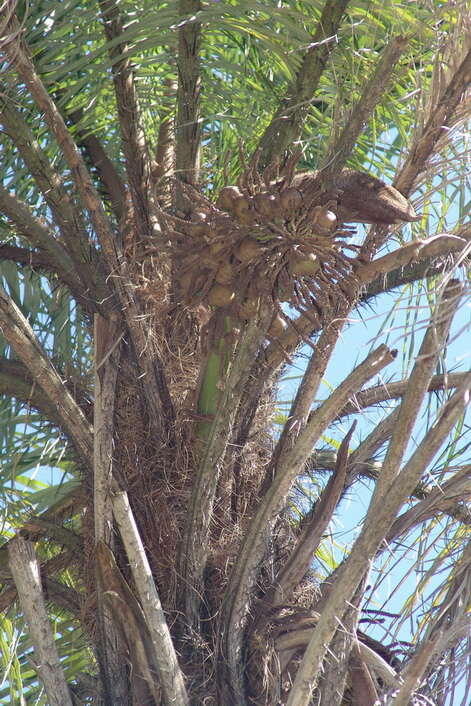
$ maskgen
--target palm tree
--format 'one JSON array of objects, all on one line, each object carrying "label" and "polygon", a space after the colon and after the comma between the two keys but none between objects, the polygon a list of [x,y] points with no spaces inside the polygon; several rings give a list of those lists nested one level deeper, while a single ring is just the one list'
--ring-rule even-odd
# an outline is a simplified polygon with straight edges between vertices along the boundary
[{"label": "palm tree", "polygon": [[[4,0],[2,11],[0,124],[2,128],[0,358],[3,526],[1,576],[3,703],[44,704],[354,705],[465,704],[463,684],[469,684],[470,514],[466,504],[471,485],[465,412],[471,380],[463,361],[451,368],[464,324],[463,302],[470,233],[466,217],[466,164],[471,14],[466,2],[233,2],[182,0],[175,4],[130,0],[38,0],[32,4]],[[363,317],[373,346],[360,344]]]}]

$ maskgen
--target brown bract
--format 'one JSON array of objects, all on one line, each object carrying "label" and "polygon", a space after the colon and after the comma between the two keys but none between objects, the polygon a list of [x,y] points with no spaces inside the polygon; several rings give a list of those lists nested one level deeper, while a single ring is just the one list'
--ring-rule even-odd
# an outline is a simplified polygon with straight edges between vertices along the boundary
[{"label": "brown bract", "polygon": [[351,169],[343,169],[336,181],[336,185],[340,191],[337,213],[339,219],[345,221],[388,225],[403,222],[412,222],[420,220],[421,216],[416,213],[411,203],[395,188],[368,174],[355,171]]},{"label": "brown bract", "polygon": [[417,215],[411,203],[394,187],[367,173],[357,171],[349,168],[344,168],[331,184],[323,184],[322,172],[308,172],[296,174],[293,180],[293,184],[303,196],[304,203],[315,197],[320,187],[324,186],[324,190],[320,198],[320,203],[325,204],[327,199],[332,199],[331,206],[339,222],[356,222],[361,223],[390,225],[402,222],[412,222],[420,220],[421,216]]}]

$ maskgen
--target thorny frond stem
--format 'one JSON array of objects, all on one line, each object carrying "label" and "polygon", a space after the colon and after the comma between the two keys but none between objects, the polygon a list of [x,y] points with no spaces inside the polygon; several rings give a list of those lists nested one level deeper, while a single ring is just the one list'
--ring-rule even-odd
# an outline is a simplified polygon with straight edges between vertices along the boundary
[{"label": "thorny frond stem", "polygon": [[394,360],[395,352],[391,352],[386,346],[382,345],[370,354],[311,415],[309,421],[291,446],[285,447],[277,459],[272,482],[255,516],[232,572],[226,594],[222,628],[224,651],[234,692],[240,692],[240,657],[242,645],[242,636],[249,607],[249,595],[266,549],[266,536],[285,501],[289,490],[296,476],[302,469],[319,437],[351,395],[358,391],[365,382]]},{"label": "thorny frond stem", "polygon": [[403,482],[394,484],[405,449],[407,430],[411,431],[437,359],[445,343],[452,317],[456,309],[461,289],[454,280],[447,288],[423,341],[412,375],[416,383],[410,386],[411,393],[403,398],[401,407],[383,467],[362,531],[349,556],[338,573],[297,673],[286,706],[308,706],[314,688],[318,680],[326,652],[349,602],[369,567],[388,529],[402,504],[415,487],[424,468],[424,463],[434,456],[461,414],[466,403],[462,390],[457,391],[432,430],[427,435],[428,448],[425,453],[423,444],[412,456],[400,475]]}]

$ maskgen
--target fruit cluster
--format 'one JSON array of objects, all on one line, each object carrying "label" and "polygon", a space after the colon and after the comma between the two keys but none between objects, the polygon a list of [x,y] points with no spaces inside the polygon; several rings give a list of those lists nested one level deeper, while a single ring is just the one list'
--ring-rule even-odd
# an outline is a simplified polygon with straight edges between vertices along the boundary
[{"label": "fruit cluster", "polygon": [[230,315],[243,320],[249,319],[256,314],[262,297],[275,303],[274,335],[286,325],[281,303],[287,302],[299,310],[313,310],[313,297],[320,307],[333,283],[351,274],[351,261],[341,252],[345,245],[341,239],[352,233],[338,228],[332,201],[310,197],[308,202],[300,190],[281,180],[253,193],[238,186],[227,186],[221,190],[215,204],[190,187],[185,188],[191,219],[173,218],[174,233],[179,237],[178,260],[175,264],[182,298],[189,305],[205,304],[211,307],[224,308]]}]

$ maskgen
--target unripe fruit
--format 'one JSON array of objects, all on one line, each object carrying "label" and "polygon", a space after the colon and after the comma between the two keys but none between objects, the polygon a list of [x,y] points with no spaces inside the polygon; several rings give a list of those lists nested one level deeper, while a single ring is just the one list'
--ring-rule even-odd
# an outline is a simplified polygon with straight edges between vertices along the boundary
[{"label": "unripe fruit", "polygon": [[252,225],[255,223],[256,219],[256,214],[254,210],[250,210],[245,213],[241,213],[238,217],[237,215],[237,220],[243,225],[248,225],[246,226]]},{"label": "unripe fruit", "polygon": [[289,256],[288,269],[293,276],[297,276],[314,275],[319,270],[320,266],[318,259],[313,253],[301,257],[294,253]]},{"label": "unripe fruit", "polygon": [[269,328],[267,333],[268,337],[273,338],[277,338],[281,336],[284,332],[287,327],[286,321],[278,314],[277,314],[272,321]]},{"label": "unripe fruit", "polygon": [[233,210],[233,202],[238,198],[242,196],[240,190],[235,186],[225,186],[220,192],[216,201],[216,206],[222,210],[231,211]]},{"label": "unripe fruit", "polygon": [[291,187],[286,189],[281,192],[279,199],[280,206],[283,212],[283,215],[287,217],[291,215],[302,206],[303,201],[301,193],[296,189]]},{"label": "unripe fruit", "polygon": [[209,246],[209,252],[211,256],[218,256],[223,251],[225,247],[225,243],[222,241],[216,241]]},{"label": "unripe fruit", "polygon": [[242,195],[233,200],[232,205],[232,211],[238,218],[246,216],[249,212],[250,208],[250,204],[248,200],[245,196]]},{"label": "unripe fruit", "polygon": [[274,216],[277,211],[277,202],[276,198],[273,194],[263,193],[259,193],[254,196],[253,201],[257,212],[267,218]]},{"label": "unripe fruit", "polygon": [[337,217],[335,213],[329,210],[319,206],[314,209],[313,228],[319,230],[320,235],[330,234],[334,229],[337,223]]},{"label": "unripe fruit", "polygon": [[207,296],[207,303],[212,306],[219,307],[223,307],[227,306],[231,303],[235,296],[234,290],[227,286],[217,283],[216,282],[210,290]]},{"label": "unripe fruit", "polygon": [[239,244],[235,252],[236,258],[242,262],[249,262],[256,258],[260,253],[260,247],[257,241],[251,237],[247,237],[242,240]]}]

